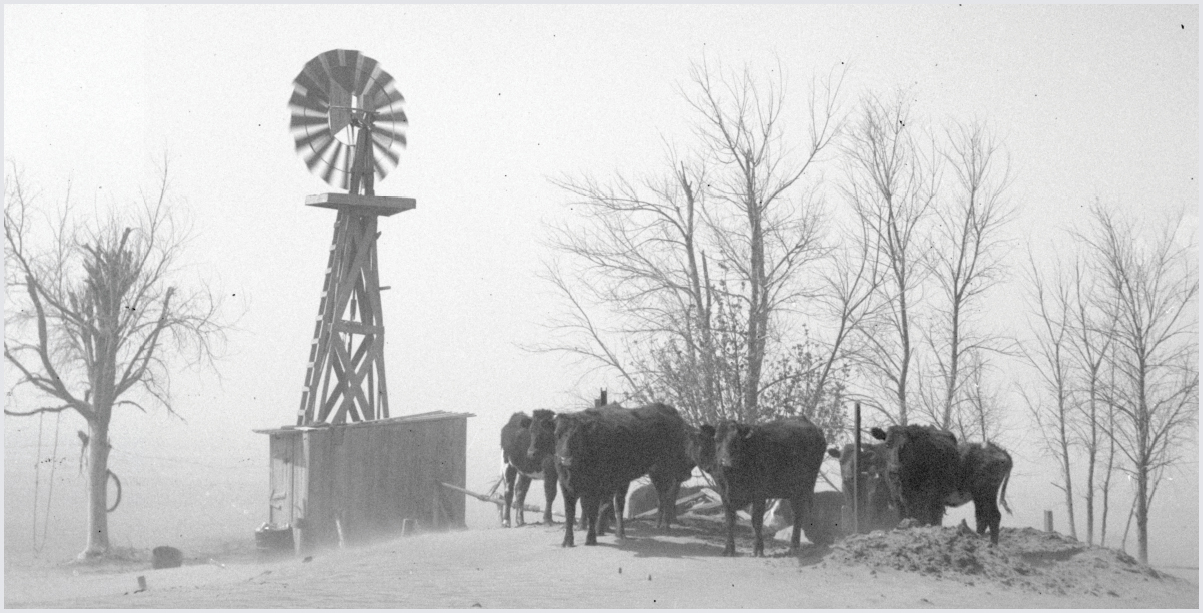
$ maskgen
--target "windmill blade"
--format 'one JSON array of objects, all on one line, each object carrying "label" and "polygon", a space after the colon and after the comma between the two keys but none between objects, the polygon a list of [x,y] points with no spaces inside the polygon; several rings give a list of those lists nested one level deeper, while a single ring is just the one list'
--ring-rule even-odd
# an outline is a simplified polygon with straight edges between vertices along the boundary
[{"label": "windmill blade", "polygon": [[373,59],[366,56],[360,55],[358,64],[355,75],[355,79],[352,92],[356,95],[362,96],[373,84],[377,73],[380,72],[378,63]]},{"label": "windmill blade", "polygon": [[312,148],[313,143],[321,141],[323,139],[330,140],[334,140],[332,135],[329,130],[323,127],[312,131],[297,134],[294,140],[296,148],[299,151],[308,148]]},{"label": "windmill blade", "polygon": [[290,119],[290,128],[294,129],[301,128],[307,128],[324,125],[328,125],[328,118],[324,115],[313,115],[306,113],[294,113]]},{"label": "windmill blade", "polygon": [[294,91],[288,103],[289,108],[293,110],[294,114],[301,112],[309,112],[323,115],[329,111],[329,102],[328,97],[324,94],[318,94],[312,91],[306,91],[303,87],[299,86],[294,87]]},{"label": "windmill blade", "polygon": [[406,146],[407,142],[404,133],[385,125],[379,126],[373,125],[372,131],[374,136],[379,135],[389,139],[393,142],[397,142],[401,144],[401,146]]},{"label": "windmill blade", "polygon": [[388,144],[383,143],[376,139],[376,135],[373,134],[372,142],[374,150],[378,152],[378,154],[388,158],[394,166],[399,162],[399,154],[393,151]]},{"label": "windmill blade", "polygon": [[303,157],[309,169],[312,173],[317,165],[323,161],[323,156],[330,148],[332,144],[336,142],[335,139],[327,135],[325,139],[321,141],[319,146],[310,148],[312,149]]},{"label": "windmill blade", "polygon": [[[337,166],[340,160],[342,154],[346,146],[339,142],[335,141],[335,150],[324,171],[321,175],[321,177],[326,183],[331,183],[331,179],[335,171],[338,170]],[[323,158],[323,162],[328,161]]]}]

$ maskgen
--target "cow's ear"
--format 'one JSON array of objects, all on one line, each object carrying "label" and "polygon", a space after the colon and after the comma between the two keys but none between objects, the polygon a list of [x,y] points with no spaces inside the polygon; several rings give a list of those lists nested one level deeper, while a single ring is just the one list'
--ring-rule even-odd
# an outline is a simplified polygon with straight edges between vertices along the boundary
[{"label": "cow's ear", "polygon": [[520,428],[529,428],[532,422],[531,418],[523,417],[520,421]]},{"label": "cow's ear", "polygon": [[841,451],[837,448],[833,447],[828,449],[827,451],[830,456],[837,459],[841,457]]},{"label": "cow's ear", "polygon": [[886,440],[886,432],[879,427],[874,427],[870,429],[870,434],[875,438],[879,440]]},{"label": "cow's ear", "polygon": [[714,427],[709,424],[704,424],[699,428],[702,434],[709,438],[714,438],[716,432]]}]

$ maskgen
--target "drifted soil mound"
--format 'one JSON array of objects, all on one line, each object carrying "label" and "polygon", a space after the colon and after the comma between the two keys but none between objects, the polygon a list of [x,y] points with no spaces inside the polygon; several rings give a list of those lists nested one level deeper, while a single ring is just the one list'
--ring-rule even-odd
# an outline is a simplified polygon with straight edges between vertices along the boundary
[{"label": "drifted soil mound", "polygon": [[1087,545],[1065,535],[1044,532],[1031,528],[1002,528],[998,547],[991,545],[987,537],[979,536],[963,524],[957,527],[901,527],[897,529],[850,536],[832,546],[829,554],[820,565],[825,567],[866,566],[872,569],[892,569],[917,573],[929,577],[954,580],[971,585],[980,582],[993,582],[1009,588],[1044,594],[1070,595],[1118,596],[1138,583],[1146,587],[1149,582],[1184,583],[1182,579],[1165,574],[1139,562],[1123,551]]}]

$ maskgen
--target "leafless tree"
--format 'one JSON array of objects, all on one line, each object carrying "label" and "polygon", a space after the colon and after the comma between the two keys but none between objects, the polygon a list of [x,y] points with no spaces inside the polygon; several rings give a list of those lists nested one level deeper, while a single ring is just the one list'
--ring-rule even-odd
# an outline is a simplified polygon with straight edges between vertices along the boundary
[{"label": "leafless tree", "polygon": [[[931,277],[939,288],[930,310],[934,316],[928,339],[933,348],[930,362],[936,370],[936,380],[942,383],[938,402],[924,407],[934,425],[949,429],[955,421],[975,421],[974,416],[958,417],[954,412],[970,397],[962,392],[967,358],[970,354],[1003,349],[1001,339],[983,328],[980,319],[983,295],[1000,281],[1005,271],[1003,261],[1005,245],[1001,231],[1013,215],[1013,210],[1005,196],[1012,179],[1005,151],[983,122],[958,124],[947,130],[942,159],[953,180],[943,189],[941,203],[933,208],[935,218],[931,264]],[[969,402],[966,407],[970,409],[983,406]],[[979,368],[974,376],[981,377],[984,372]]]},{"label": "leafless tree", "polygon": [[[1088,269],[1080,254],[1075,253],[1070,281],[1071,285],[1069,317],[1069,347],[1073,362],[1072,386],[1078,411],[1077,417],[1072,421],[1076,439],[1085,454],[1086,474],[1083,490],[1083,500],[1085,504],[1086,535],[1088,544],[1094,544],[1096,502],[1094,494],[1102,488],[1102,532],[1105,536],[1106,506],[1109,500],[1110,472],[1100,481],[1096,481],[1096,473],[1107,437],[1105,433],[1109,431],[1108,420],[1113,414],[1104,401],[1106,386],[1104,369],[1112,343],[1114,324],[1100,308],[1101,301],[1096,280],[1090,277]],[[1108,459],[1108,467],[1113,466],[1114,458],[1113,453]]]},{"label": "leafless tree", "polygon": [[[548,325],[554,340],[537,345],[536,350],[569,352],[622,377],[630,395],[646,399],[667,394],[693,420],[735,417],[752,422],[780,408],[759,406],[768,397],[778,404],[821,396],[838,364],[829,365],[803,343],[792,342],[780,318],[812,290],[802,277],[823,256],[821,201],[813,191],[812,168],[839,130],[838,100],[843,74],[813,84],[810,108],[810,136],[800,155],[789,145],[782,119],[785,97],[780,82],[758,80],[749,69],[729,73],[703,63],[693,65],[690,84],[681,92],[698,117],[696,154],[688,164],[671,154],[668,175],[651,175],[637,185],[619,175],[607,183],[587,177],[558,179],[555,183],[573,196],[574,220],[550,228],[549,245],[558,255],[547,276],[568,307],[565,317]],[[798,383],[814,371],[824,372],[819,382]]]},{"label": "leafless tree", "polygon": [[1092,225],[1088,233],[1078,234],[1092,252],[1095,271],[1103,284],[1102,319],[1115,322],[1111,334],[1114,347],[1108,358],[1115,368],[1117,382],[1107,393],[1117,415],[1114,429],[1109,433],[1126,459],[1126,469],[1136,482],[1134,511],[1137,533],[1138,559],[1147,563],[1149,511],[1165,470],[1179,462],[1183,441],[1194,433],[1198,409],[1198,332],[1197,309],[1198,286],[1197,243],[1192,235],[1189,246],[1178,246],[1181,216],[1148,239],[1142,237],[1132,220],[1121,220],[1107,207],[1097,202],[1091,209]]},{"label": "leafless tree", "polygon": [[[18,374],[9,392],[11,400],[16,389],[30,389],[31,407],[5,409],[5,415],[24,416],[75,411],[88,423],[88,538],[81,559],[108,553],[107,492],[110,423],[118,407],[147,411],[147,406],[161,406],[174,415],[170,391],[171,362],[176,359],[212,364],[215,346],[225,340],[219,301],[203,285],[193,288],[173,285],[188,236],[187,227],[176,222],[169,197],[168,167],[163,163],[155,191],[144,195],[139,208],[83,218],[73,210],[69,188],[58,216],[39,210],[42,202],[14,163],[9,166],[5,203],[6,307],[5,358]],[[43,217],[50,223],[44,228],[34,217]]]},{"label": "leafless tree", "polygon": [[1045,278],[1030,251],[1027,278],[1028,303],[1034,312],[1029,314],[1028,323],[1031,334],[1030,343],[1021,346],[1022,353],[1038,376],[1042,388],[1039,393],[1020,387],[1020,392],[1038,429],[1044,451],[1059,462],[1060,482],[1052,482],[1065,496],[1071,537],[1077,538],[1074,508],[1072,458],[1072,422],[1073,418],[1071,340],[1073,333],[1069,319],[1071,311],[1071,290],[1059,261],[1053,260],[1052,279]]},{"label": "leafless tree", "polygon": [[800,155],[794,155],[782,124],[785,95],[783,82],[756,79],[749,67],[724,74],[721,66],[712,70],[705,62],[691,66],[691,90],[682,93],[700,118],[696,131],[702,147],[713,159],[709,183],[710,197],[717,202],[704,212],[722,260],[721,268],[742,290],[739,299],[745,316],[743,401],[738,414],[745,421],[755,421],[759,415],[758,404],[766,385],[762,374],[775,315],[791,307],[806,294],[801,272],[822,256],[820,231],[823,223],[821,200],[799,183],[839,131],[838,102],[843,73],[822,83],[812,83],[809,111],[809,138]]},{"label": "leafless tree", "polygon": [[[634,345],[648,346],[665,337],[683,347],[691,363],[702,367],[711,346],[712,295],[707,288],[701,209],[705,204],[705,165],[685,163],[670,156],[671,175],[667,179],[651,176],[638,185],[620,175],[606,185],[592,178],[555,180],[555,184],[575,196],[572,206],[579,216],[572,221],[550,226],[547,244],[555,251],[570,256],[564,264],[550,263],[544,275],[566,304],[565,314],[548,326],[555,339],[534,349],[572,354],[590,364],[620,374],[631,395],[642,396],[647,393],[648,372],[641,369]],[[716,383],[702,380],[696,402],[705,408],[717,405]],[[703,377],[714,369],[698,368]],[[573,267],[567,273],[561,265]]]},{"label": "leafless tree", "polygon": [[859,334],[867,346],[860,364],[875,379],[878,389],[894,406],[882,406],[878,401],[869,404],[900,424],[907,423],[910,390],[908,386],[918,342],[914,327],[916,305],[927,264],[929,242],[924,234],[926,221],[932,209],[939,178],[934,158],[923,156],[911,122],[910,109],[901,92],[893,103],[886,103],[876,97],[868,96],[862,102],[858,118],[850,130],[845,149],[846,160],[849,166],[844,188],[845,197],[866,231],[862,239],[875,254],[883,270],[882,282],[877,287],[875,317],[864,322]]}]

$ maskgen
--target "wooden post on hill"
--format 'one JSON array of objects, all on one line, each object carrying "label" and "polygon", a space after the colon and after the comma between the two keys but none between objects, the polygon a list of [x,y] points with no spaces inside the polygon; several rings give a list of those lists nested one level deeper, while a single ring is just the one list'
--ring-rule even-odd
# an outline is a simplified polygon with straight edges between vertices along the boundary
[{"label": "wooden post on hill", "polygon": [[1053,520],[1053,512],[1050,510],[1044,510],[1044,531],[1050,533],[1054,531]]},{"label": "wooden post on hill", "polygon": [[859,523],[859,497],[860,491],[859,484],[861,452],[861,407],[859,402],[856,402],[854,408],[854,443],[853,466],[853,482],[852,531],[856,534],[860,534]]}]

